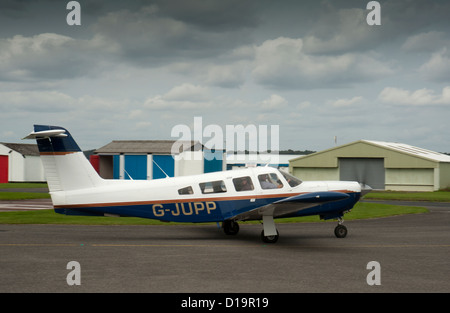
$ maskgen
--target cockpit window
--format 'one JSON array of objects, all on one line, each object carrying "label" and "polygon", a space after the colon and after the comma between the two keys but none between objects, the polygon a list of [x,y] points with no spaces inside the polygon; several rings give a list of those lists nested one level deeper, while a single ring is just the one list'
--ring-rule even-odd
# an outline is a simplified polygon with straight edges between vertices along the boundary
[{"label": "cockpit window", "polygon": [[179,195],[182,195],[193,194],[193,188],[190,186],[186,187],[185,187],[178,190]]},{"label": "cockpit window", "polygon": [[302,182],[301,180],[294,176],[290,174],[283,171],[280,171],[280,172],[284,177],[290,186],[293,187],[300,185]]},{"label": "cockpit window", "polygon": [[213,193],[217,193],[226,192],[227,190],[224,181],[220,180],[221,181],[216,181],[201,183],[199,185],[201,190],[203,194]]},{"label": "cockpit window", "polygon": [[249,176],[245,176],[245,177],[234,178],[233,181],[236,191],[243,191],[254,190],[254,187],[250,177]]},{"label": "cockpit window", "polygon": [[258,175],[258,179],[260,182],[261,188],[264,189],[271,189],[282,188],[283,186],[282,182],[279,179],[276,173],[268,173],[268,174],[264,174]]}]

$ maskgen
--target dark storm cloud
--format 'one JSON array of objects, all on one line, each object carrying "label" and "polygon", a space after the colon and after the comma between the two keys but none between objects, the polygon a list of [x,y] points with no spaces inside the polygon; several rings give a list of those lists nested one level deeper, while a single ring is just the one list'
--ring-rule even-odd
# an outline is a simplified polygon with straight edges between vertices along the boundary
[{"label": "dark storm cloud", "polygon": [[110,12],[105,15],[99,17],[97,21],[92,27],[95,33],[120,48],[120,53],[124,60],[144,66],[149,66],[183,60],[217,57],[249,41],[250,28],[254,25],[252,14],[246,14],[249,9],[241,9],[249,6],[238,4],[234,1],[228,2],[220,1],[217,5],[213,5],[213,1],[196,1],[187,6],[185,1],[175,2],[167,2],[163,1],[141,7],[135,10],[128,9]]},{"label": "dark storm cloud", "polygon": [[28,13],[27,7],[29,3],[25,0],[4,0],[0,2],[0,16],[7,17],[12,17],[14,18],[26,16]]},{"label": "dark storm cloud", "polygon": [[240,29],[244,27],[255,27],[261,22],[258,13],[263,2],[251,0],[247,1],[237,0],[231,0],[227,1],[219,0],[201,0],[187,1],[183,0],[169,1],[159,0],[154,2],[160,9],[162,14],[183,22],[194,25],[201,28],[217,31],[226,31]]},{"label": "dark storm cloud", "polygon": [[[289,12],[285,9],[267,6],[261,10],[267,19],[272,15],[273,21],[265,20],[265,24],[270,25],[269,33],[280,34],[285,37],[300,38],[304,39],[304,47],[306,52],[316,54],[336,54],[350,52],[360,52],[384,49],[389,46],[396,45],[405,40],[405,37],[432,30],[448,32],[450,25],[448,14],[450,10],[450,2],[446,1],[407,0],[393,1],[379,1],[381,6],[381,26],[371,26],[367,24],[366,18],[370,10],[366,9],[367,1],[326,1],[297,1],[289,4]],[[283,21],[283,14],[288,23]]]},{"label": "dark storm cloud", "polygon": [[[312,0],[308,1],[236,0],[80,0],[82,26],[69,26],[66,22],[68,0],[2,0],[0,6],[0,101],[3,132],[12,130],[24,135],[10,115],[34,119],[42,109],[46,119],[52,107],[61,103],[53,117],[96,131],[97,120],[103,120],[112,132],[118,124],[129,130],[148,126],[151,133],[170,134],[170,125],[179,123],[193,112],[213,118],[218,123],[269,123],[292,128],[285,136],[297,136],[290,141],[298,142],[298,134],[314,129],[318,137],[339,135],[345,129],[349,137],[362,135],[357,128],[363,125],[366,133],[382,134],[381,140],[390,140],[389,133],[399,134],[413,123],[420,123],[422,129],[441,131],[436,125],[446,123],[450,85],[450,36],[449,1],[401,0],[381,0],[381,26],[369,26],[366,21],[368,0]],[[427,140],[426,136],[417,131],[413,140]],[[308,149],[318,144],[304,139]],[[401,136],[394,139],[400,141],[413,138]],[[76,124],[73,117],[74,112],[78,113]],[[401,115],[403,119],[390,118]],[[105,138],[98,138],[102,145]]]}]

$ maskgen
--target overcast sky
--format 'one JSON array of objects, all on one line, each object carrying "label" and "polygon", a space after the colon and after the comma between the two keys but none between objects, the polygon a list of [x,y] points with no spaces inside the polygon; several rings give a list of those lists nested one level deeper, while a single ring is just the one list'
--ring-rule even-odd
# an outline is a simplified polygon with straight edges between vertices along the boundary
[{"label": "overcast sky", "polygon": [[366,10],[367,1],[337,1],[201,0],[151,1],[79,0],[81,8],[81,25],[69,26],[66,21],[68,0],[0,0],[0,142],[17,142],[32,130],[32,124],[49,124],[67,127],[83,150],[98,148],[115,139],[173,139],[170,132],[174,126],[182,124],[193,127],[194,117],[202,117],[203,127],[217,124],[225,129],[225,125],[279,125],[281,149],[320,150],[335,146],[335,135],[338,145],[361,139],[401,142],[441,152],[450,152],[449,126],[450,104],[450,1],[381,1],[381,25],[368,26],[366,18],[371,10]]}]

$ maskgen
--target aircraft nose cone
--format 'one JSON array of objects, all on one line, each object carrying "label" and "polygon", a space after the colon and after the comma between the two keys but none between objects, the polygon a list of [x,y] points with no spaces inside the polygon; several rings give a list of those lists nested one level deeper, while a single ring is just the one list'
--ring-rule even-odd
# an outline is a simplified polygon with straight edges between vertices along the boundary
[{"label": "aircraft nose cone", "polygon": [[363,196],[368,193],[372,191],[372,189],[369,185],[361,183],[360,184],[361,188],[361,192],[362,196]]}]

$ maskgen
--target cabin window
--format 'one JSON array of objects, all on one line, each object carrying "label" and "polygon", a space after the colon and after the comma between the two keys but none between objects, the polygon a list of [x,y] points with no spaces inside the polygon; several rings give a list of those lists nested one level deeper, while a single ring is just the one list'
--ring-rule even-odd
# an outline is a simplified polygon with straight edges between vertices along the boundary
[{"label": "cabin window", "polygon": [[294,176],[285,172],[281,171],[280,172],[284,177],[290,186],[293,187],[300,185],[302,182],[301,180]]},{"label": "cabin window", "polygon": [[259,181],[262,189],[271,189],[282,188],[283,186],[282,182],[279,180],[278,176],[274,173],[270,173],[266,174],[262,174],[258,176]]},{"label": "cabin window", "polygon": [[254,187],[250,177],[248,176],[244,177],[235,178],[233,179],[233,183],[236,191],[243,191],[254,190]]},{"label": "cabin window", "polygon": [[201,190],[203,194],[215,193],[219,193],[226,192],[227,190],[224,181],[220,180],[221,181],[216,181],[200,183],[199,185]]},{"label": "cabin window", "polygon": [[182,195],[193,194],[193,188],[190,186],[186,187],[185,187],[178,190],[179,195]]}]

